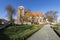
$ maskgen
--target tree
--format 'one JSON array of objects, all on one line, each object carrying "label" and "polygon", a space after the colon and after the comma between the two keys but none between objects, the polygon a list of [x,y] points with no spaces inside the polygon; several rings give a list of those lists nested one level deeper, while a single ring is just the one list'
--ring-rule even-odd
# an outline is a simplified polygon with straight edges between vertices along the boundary
[{"label": "tree", "polygon": [[[25,19],[26,19],[26,21],[29,21],[29,18],[31,23],[34,24],[34,19],[35,19],[35,16],[34,15],[32,15],[31,10],[29,9],[28,10],[25,10]],[[30,18],[31,17],[31,18]]]},{"label": "tree", "polygon": [[59,12],[55,11],[47,11],[45,14],[45,15],[49,22],[53,22],[57,20],[57,13]]},{"label": "tree", "polygon": [[[23,23],[25,22],[23,21],[28,22],[30,17],[31,11],[30,10],[26,10],[25,8],[24,12],[24,16],[20,15],[20,20],[22,25]],[[22,10],[23,9],[19,10],[22,11]],[[22,13],[21,11],[20,13]]]},{"label": "tree", "polygon": [[11,5],[7,5],[9,6],[6,6],[6,9],[8,13],[7,12],[8,19],[10,22],[11,24],[13,20],[13,15],[15,15],[15,10]]},{"label": "tree", "polygon": [[32,16],[32,22],[30,23],[34,24],[35,15],[34,17],[32,14],[31,18]]},{"label": "tree", "polygon": [[25,10],[24,19],[25,21],[29,21],[29,19],[31,15],[31,10]]},{"label": "tree", "polygon": [[49,22],[53,22],[53,17],[49,16],[47,17]]}]

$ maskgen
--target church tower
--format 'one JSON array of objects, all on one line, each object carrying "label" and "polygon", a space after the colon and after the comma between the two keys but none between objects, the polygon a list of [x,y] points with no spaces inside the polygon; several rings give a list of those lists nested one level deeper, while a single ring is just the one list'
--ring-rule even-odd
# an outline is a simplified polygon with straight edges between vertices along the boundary
[{"label": "church tower", "polygon": [[23,6],[19,6],[18,9],[18,13],[17,20],[17,24],[18,24],[22,23],[20,21],[21,17],[25,16],[24,15],[24,7]]}]

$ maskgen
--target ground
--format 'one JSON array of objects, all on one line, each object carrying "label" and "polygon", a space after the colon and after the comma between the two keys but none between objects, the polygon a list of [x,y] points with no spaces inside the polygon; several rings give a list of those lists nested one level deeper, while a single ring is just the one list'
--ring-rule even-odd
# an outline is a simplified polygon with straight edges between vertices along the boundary
[{"label": "ground", "polygon": [[53,30],[52,27],[51,29],[49,24],[47,25],[46,25],[40,30],[27,39],[28,40],[60,40],[60,39],[57,35]]}]

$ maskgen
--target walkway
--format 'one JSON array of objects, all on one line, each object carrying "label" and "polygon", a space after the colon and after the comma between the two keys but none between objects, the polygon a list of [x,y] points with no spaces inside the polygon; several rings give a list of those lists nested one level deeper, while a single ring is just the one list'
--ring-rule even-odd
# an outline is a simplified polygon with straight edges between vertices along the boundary
[{"label": "walkway", "polygon": [[50,28],[50,25],[45,25],[43,28],[34,34],[29,38],[26,40],[59,40],[60,39],[57,35],[53,30],[53,29]]},{"label": "walkway", "polygon": [[9,24],[3,24],[5,25],[0,25],[0,29],[6,28],[5,27]]}]

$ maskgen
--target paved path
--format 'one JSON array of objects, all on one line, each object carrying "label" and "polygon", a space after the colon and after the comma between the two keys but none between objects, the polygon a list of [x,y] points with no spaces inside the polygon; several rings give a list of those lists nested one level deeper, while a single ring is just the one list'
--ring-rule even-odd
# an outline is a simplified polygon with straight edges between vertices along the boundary
[{"label": "paved path", "polygon": [[9,24],[3,24],[5,25],[0,25],[0,29],[6,28],[5,27]]},{"label": "paved path", "polygon": [[60,39],[57,35],[53,30],[53,29],[50,28],[50,25],[45,25],[42,29],[37,32],[27,39],[28,40],[59,40]]},{"label": "paved path", "polygon": [[0,29],[1,29],[5,26],[2,25],[0,25]]}]

